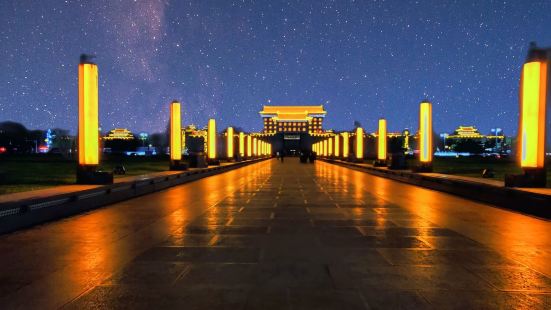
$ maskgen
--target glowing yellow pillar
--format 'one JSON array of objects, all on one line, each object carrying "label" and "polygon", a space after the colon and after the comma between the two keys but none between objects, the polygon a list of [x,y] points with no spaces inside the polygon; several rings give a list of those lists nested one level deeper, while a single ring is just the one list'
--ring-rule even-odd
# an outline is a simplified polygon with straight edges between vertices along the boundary
[{"label": "glowing yellow pillar", "polygon": [[211,159],[215,159],[216,157],[216,123],[215,119],[209,119],[208,123],[207,134],[208,147],[207,148],[208,158]]},{"label": "glowing yellow pillar", "polygon": [[343,157],[346,158],[349,156],[349,134],[348,132],[344,132],[343,134],[342,132],[343,140]]},{"label": "glowing yellow pillar", "polygon": [[247,135],[247,157],[249,158],[253,156],[253,151],[252,137],[249,135]]},{"label": "glowing yellow pillar", "polygon": [[240,132],[239,135],[239,154],[242,159],[245,155],[245,134],[242,132]]},{"label": "glowing yellow pillar", "polygon": [[526,168],[544,168],[545,154],[545,134],[546,112],[547,84],[547,61],[530,61],[523,65],[521,77],[520,102],[520,123],[519,138],[521,149],[521,167]]},{"label": "glowing yellow pillar", "polygon": [[234,131],[233,127],[228,127],[227,130],[227,157],[228,159],[232,159],[234,156]]},{"label": "glowing yellow pillar", "polygon": [[181,115],[181,107],[180,102],[176,101],[172,101],[170,105],[170,159],[173,161],[177,161],[181,160],[182,156],[182,146]]},{"label": "glowing yellow pillar", "polygon": [[256,137],[253,137],[253,155],[256,156],[258,155],[258,148],[257,146],[258,142]]},{"label": "glowing yellow pillar", "polygon": [[328,142],[328,156],[332,156],[333,154],[333,139],[330,137],[327,138]]},{"label": "glowing yellow pillar", "polygon": [[363,159],[364,154],[363,138],[364,140],[363,133],[363,128],[359,127],[357,128],[356,129],[356,134],[355,138],[356,140],[355,147],[355,151],[356,159],[361,160]]},{"label": "glowing yellow pillar", "polygon": [[98,69],[96,64],[88,63],[80,63],[78,68],[79,80],[78,78],[79,102],[79,121],[78,144],[79,165],[84,166],[97,166],[99,163],[99,137],[98,104]]},{"label": "glowing yellow pillar", "polygon": [[385,119],[379,119],[378,130],[378,148],[377,159],[380,161],[386,161],[387,157],[387,123]]},{"label": "glowing yellow pillar", "polygon": [[334,136],[334,155],[335,157],[339,157],[340,155],[340,134],[339,136],[338,134]]},{"label": "glowing yellow pillar", "polygon": [[427,101],[423,101],[420,105],[419,131],[420,155],[420,162],[424,164],[428,164],[432,162],[432,158],[433,156],[432,151],[433,147],[432,134],[432,104]]},{"label": "glowing yellow pillar", "polygon": [[328,156],[328,148],[327,139],[324,139],[323,142],[323,152],[322,150],[323,156]]}]

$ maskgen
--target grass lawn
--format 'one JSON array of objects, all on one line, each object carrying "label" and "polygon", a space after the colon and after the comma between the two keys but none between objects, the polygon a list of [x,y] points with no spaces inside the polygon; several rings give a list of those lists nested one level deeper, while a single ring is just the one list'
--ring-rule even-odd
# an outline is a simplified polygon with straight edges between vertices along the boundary
[{"label": "grass lawn", "polygon": [[[43,156],[30,155],[28,156],[13,156],[0,158],[0,173],[3,173],[3,177],[0,176],[0,195],[10,193],[40,189],[54,186],[75,184],[76,178],[76,161],[60,158],[62,157],[45,155]],[[168,170],[169,164],[168,157],[111,157],[101,162],[100,169],[106,171],[112,171],[115,166],[122,164],[126,169],[126,175],[115,175],[115,178],[158,172]]]}]

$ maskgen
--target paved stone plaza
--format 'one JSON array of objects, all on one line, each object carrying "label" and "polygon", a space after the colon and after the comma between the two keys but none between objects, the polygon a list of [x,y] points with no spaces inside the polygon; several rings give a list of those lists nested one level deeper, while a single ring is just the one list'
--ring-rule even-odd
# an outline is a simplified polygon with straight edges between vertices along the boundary
[{"label": "paved stone plaza", "polygon": [[71,309],[97,308],[268,309],[495,309],[551,309],[551,277],[551,249],[551,222],[506,211],[445,194],[380,178],[327,163],[299,164],[297,159],[287,158],[284,164],[272,160],[111,206],[78,216],[0,237],[1,262],[0,303],[12,307],[42,306],[48,308],[67,307]]}]

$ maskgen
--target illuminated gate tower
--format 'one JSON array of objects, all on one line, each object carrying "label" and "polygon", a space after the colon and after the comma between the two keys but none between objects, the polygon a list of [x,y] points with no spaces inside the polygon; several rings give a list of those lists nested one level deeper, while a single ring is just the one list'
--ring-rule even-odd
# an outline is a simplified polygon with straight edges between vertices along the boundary
[{"label": "illuminated gate tower", "polygon": [[273,135],[272,144],[274,148],[274,152],[285,150],[285,152],[292,154],[301,150],[310,150],[312,142],[310,135],[323,132],[323,120],[327,114],[322,105],[314,105],[312,106],[264,106],[262,111],[259,112],[263,120],[263,133]]}]

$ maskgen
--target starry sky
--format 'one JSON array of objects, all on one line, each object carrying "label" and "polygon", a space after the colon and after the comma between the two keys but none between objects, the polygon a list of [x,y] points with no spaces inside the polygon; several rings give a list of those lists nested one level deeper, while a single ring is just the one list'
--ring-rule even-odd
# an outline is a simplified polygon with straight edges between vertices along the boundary
[{"label": "starry sky", "polygon": [[434,103],[434,129],[438,132],[451,131],[459,125],[477,125],[484,134],[494,127],[502,127],[508,135],[517,130],[519,72],[531,40],[545,47],[551,45],[551,1],[435,0],[431,1],[383,0],[292,1],[170,0],[0,0],[0,121],[9,120],[20,122],[33,129],[61,127],[76,133],[78,108],[77,67],[80,53],[95,54],[100,74],[100,123],[103,130],[124,126],[134,131],[158,132],[165,130],[168,118],[168,103],[175,98],[182,102],[184,124],[205,125],[208,118],[217,118],[219,129],[232,125],[256,132],[263,127],[258,113],[264,104],[323,104],[328,112],[324,127],[339,130],[351,129],[355,120],[370,132],[375,130],[378,118],[386,117],[391,131],[417,127],[418,103],[425,97]]}]

